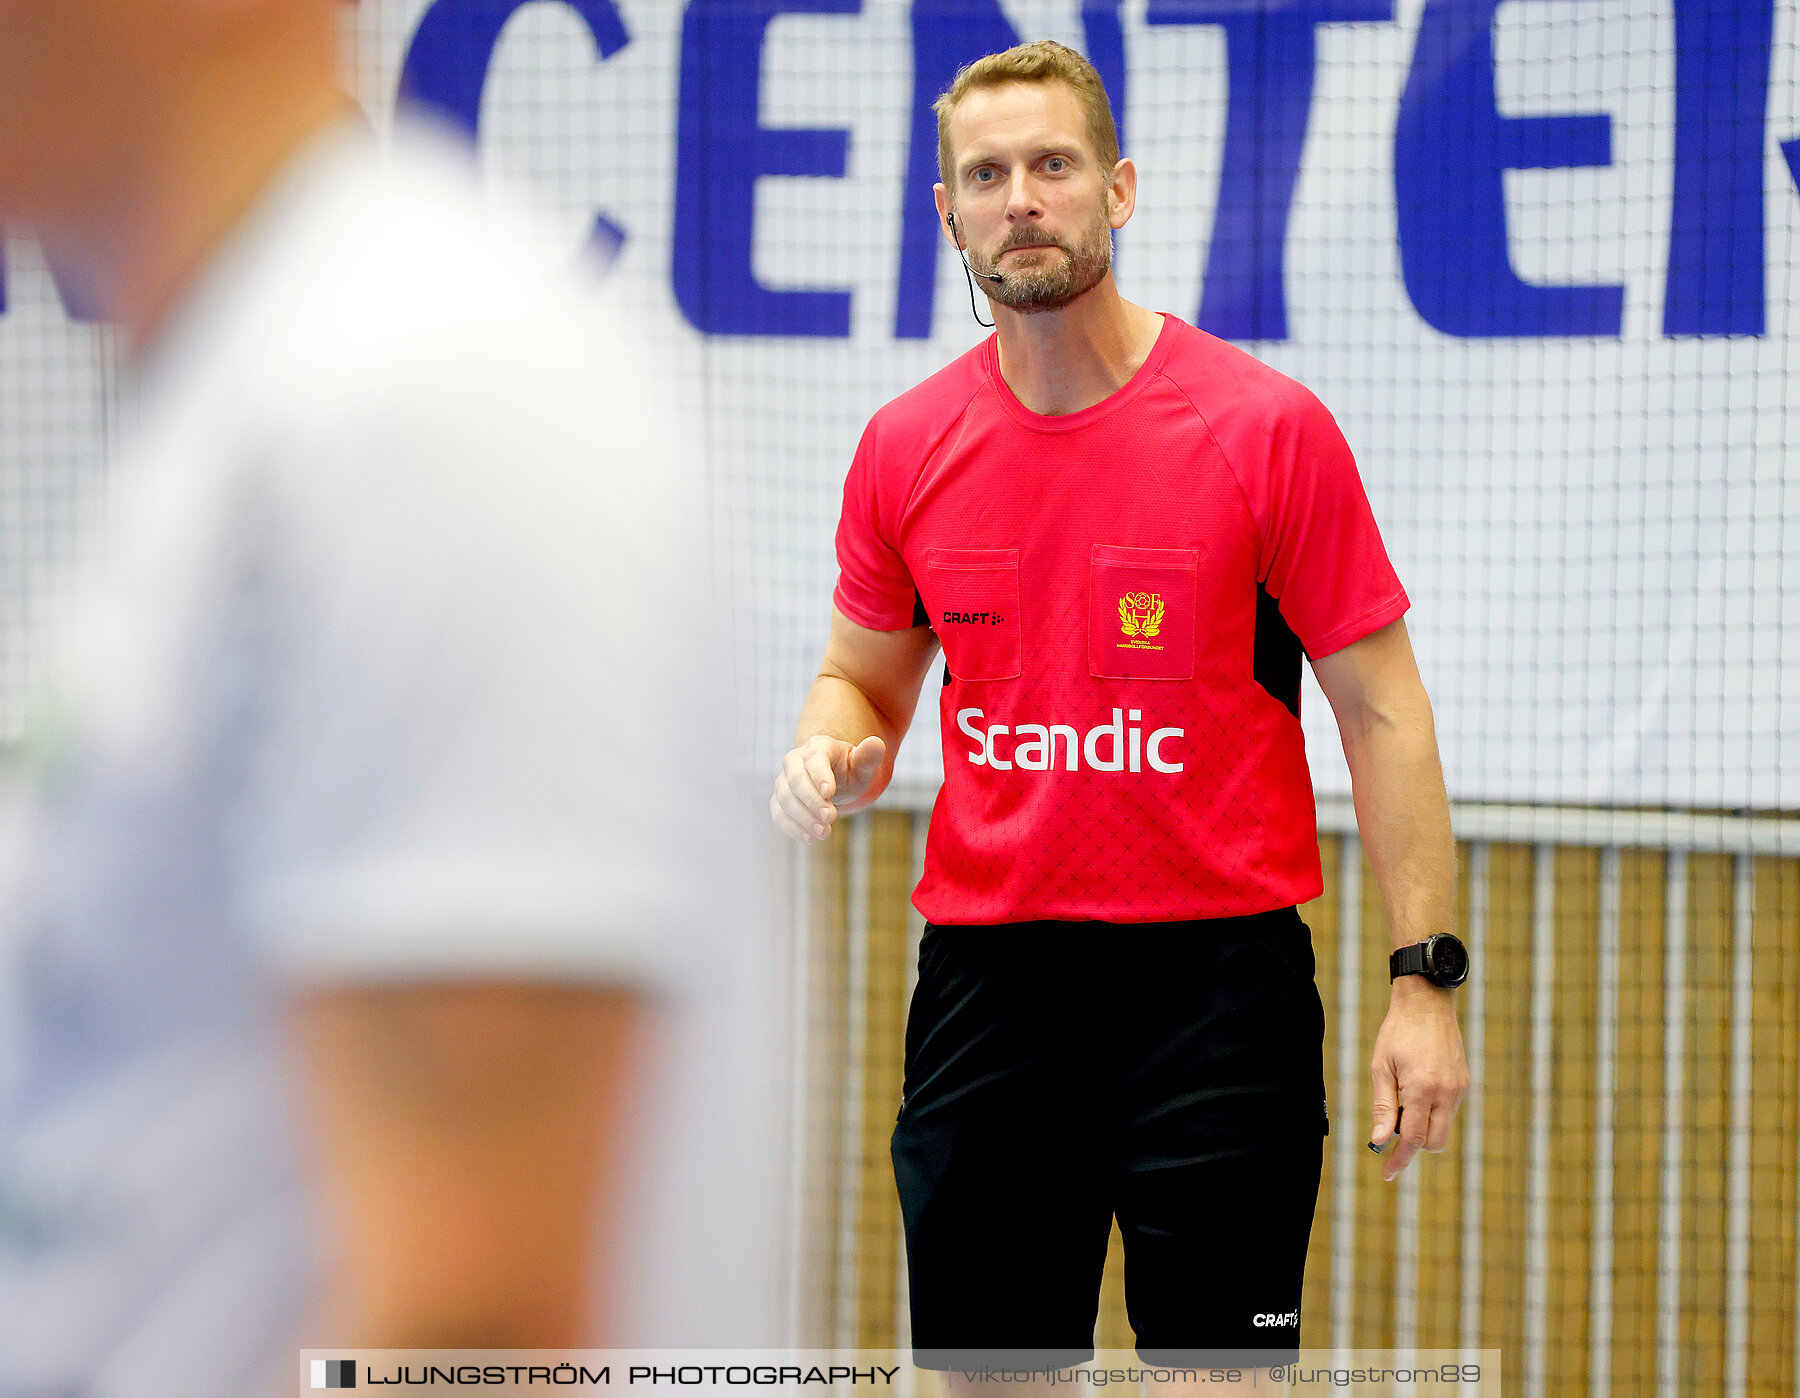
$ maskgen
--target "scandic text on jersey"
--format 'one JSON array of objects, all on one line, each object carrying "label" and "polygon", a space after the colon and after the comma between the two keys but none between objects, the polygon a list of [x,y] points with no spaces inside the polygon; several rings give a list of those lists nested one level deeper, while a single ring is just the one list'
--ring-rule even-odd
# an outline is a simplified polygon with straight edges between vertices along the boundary
[{"label": "scandic text on jersey", "polygon": [[[964,753],[971,764],[1001,770],[1021,769],[1035,771],[1056,770],[1059,750],[1066,771],[1079,771],[1083,757],[1091,770],[1141,772],[1145,760],[1155,772],[1170,774],[1183,772],[1185,763],[1171,760],[1161,751],[1165,741],[1184,738],[1185,730],[1179,727],[1155,728],[1144,738],[1141,709],[1111,709],[1111,722],[1096,725],[1083,736],[1072,725],[1028,723],[991,723],[985,731],[979,725],[985,711],[972,707],[957,711],[956,724],[977,746],[975,751]],[[999,745],[1010,736],[1011,746],[1005,753]]]}]

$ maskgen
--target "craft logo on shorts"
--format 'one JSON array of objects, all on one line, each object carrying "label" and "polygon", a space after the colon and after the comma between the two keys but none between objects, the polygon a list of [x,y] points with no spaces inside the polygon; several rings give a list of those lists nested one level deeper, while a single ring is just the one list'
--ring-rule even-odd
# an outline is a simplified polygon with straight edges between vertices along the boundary
[{"label": "craft logo on shorts", "polygon": [[1160,633],[1165,607],[1160,594],[1144,591],[1124,593],[1118,600],[1118,609],[1121,631],[1129,639],[1117,644],[1117,648],[1162,650],[1163,646],[1155,644],[1150,640]]},{"label": "craft logo on shorts", "polygon": [[339,1389],[356,1387],[356,1361],[349,1359],[337,1360],[311,1360],[311,1388],[316,1389]]}]

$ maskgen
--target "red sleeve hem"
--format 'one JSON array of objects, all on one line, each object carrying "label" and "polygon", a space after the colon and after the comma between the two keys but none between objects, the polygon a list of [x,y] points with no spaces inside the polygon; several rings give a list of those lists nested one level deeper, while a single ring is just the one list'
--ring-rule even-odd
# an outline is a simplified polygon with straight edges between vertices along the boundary
[{"label": "red sleeve hem", "polygon": [[1355,618],[1334,628],[1322,636],[1310,641],[1302,640],[1308,657],[1313,660],[1323,658],[1365,637],[1402,616],[1410,608],[1410,601],[1402,588],[1376,605]]},{"label": "red sleeve hem", "polygon": [[834,606],[851,621],[867,629],[881,631],[895,631],[912,629],[914,622],[914,609],[910,597],[903,610],[890,613],[865,607],[847,600],[844,581],[840,578],[833,595]]}]

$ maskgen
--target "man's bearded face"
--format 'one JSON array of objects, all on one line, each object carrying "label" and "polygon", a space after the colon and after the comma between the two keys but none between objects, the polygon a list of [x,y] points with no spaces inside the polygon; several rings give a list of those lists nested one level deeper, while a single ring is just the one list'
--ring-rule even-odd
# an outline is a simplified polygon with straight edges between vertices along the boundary
[{"label": "man's bearded face", "polygon": [[[1005,280],[997,283],[983,278],[980,285],[990,299],[1027,315],[1060,309],[1095,287],[1112,266],[1112,231],[1103,205],[1085,232],[1073,243],[1064,242],[1033,226],[1020,226],[1011,231],[996,249],[989,270],[1000,272]],[[1029,248],[1034,250],[1004,257],[1009,249]]]}]

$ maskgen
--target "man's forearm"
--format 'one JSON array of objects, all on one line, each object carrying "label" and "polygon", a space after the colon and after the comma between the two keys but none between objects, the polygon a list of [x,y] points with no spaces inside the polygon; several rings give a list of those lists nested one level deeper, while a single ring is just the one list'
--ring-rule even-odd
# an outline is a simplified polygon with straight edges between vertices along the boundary
[{"label": "man's forearm", "polygon": [[905,729],[877,706],[861,688],[847,678],[826,672],[816,678],[805,701],[796,731],[795,746],[803,745],[812,737],[823,735],[855,745],[872,736],[881,738],[885,748],[882,765],[867,792],[842,808],[848,813],[871,805],[891,781],[895,759]]},{"label": "man's forearm", "polygon": [[1450,928],[1454,912],[1455,853],[1444,781],[1428,702],[1421,691],[1417,702],[1365,713],[1356,731],[1345,734],[1359,830],[1388,913],[1394,948],[1409,945]]},{"label": "man's forearm", "polygon": [[855,744],[870,736],[879,736],[891,748],[897,745],[900,735],[895,726],[857,685],[841,676],[822,671],[811,686],[797,725],[795,740],[797,745],[814,736],[824,735]]},{"label": "man's forearm", "polygon": [[[1429,701],[1419,677],[1402,622],[1397,621],[1313,663],[1337,717],[1351,774],[1359,829],[1388,913],[1392,945],[1397,949],[1449,930],[1454,912],[1455,848]],[[1419,1149],[1438,1151],[1446,1148],[1450,1121],[1470,1079],[1457,1026],[1454,988],[1437,986],[1419,974],[1393,978],[1388,1011],[1376,1036],[1371,1062],[1371,1146],[1377,1148],[1398,1130],[1403,1139],[1383,1169],[1384,1180],[1395,1180]]]}]

